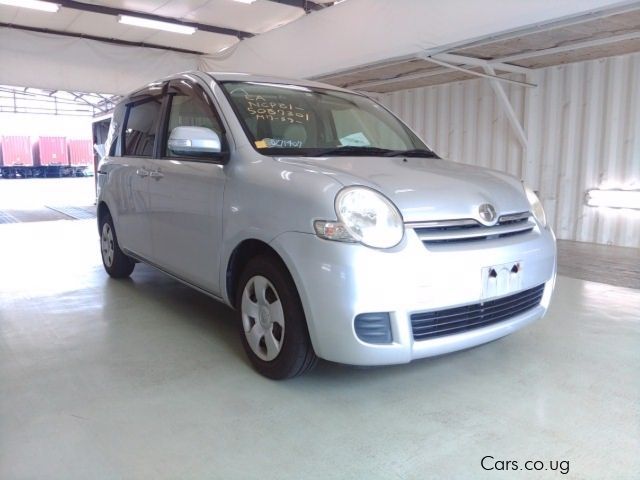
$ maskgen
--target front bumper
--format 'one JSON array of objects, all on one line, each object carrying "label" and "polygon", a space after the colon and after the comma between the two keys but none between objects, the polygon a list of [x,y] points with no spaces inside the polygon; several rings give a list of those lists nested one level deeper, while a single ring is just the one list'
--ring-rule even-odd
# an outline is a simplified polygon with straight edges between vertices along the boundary
[{"label": "front bumper", "polygon": [[[291,232],[278,236],[271,244],[285,260],[298,288],[305,312],[312,342],[317,355],[327,360],[354,365],[378,365],[406,363],[415,359],[438,355],[475,346],[504,336],[543,316],[548,307],[555,282],[556,262],[555,238],[550,230],[537,227],[532,231],[518,236],[474,242],[425,247],[413,230],[408,229],[401,244],[391,250],[375,250],[361,245],[327,241],[310,234]],[[516,261],[522,268],[519,289],[525,290],[545,283],[545,291],[539,305],[523,313],[494,324],[460,333],[424,340],[414,340],[410,314],[477,303],[488,298],[483,291],[483,271],[488,267],[505,264]],[[358,337],[354,328],[354,319],[358,314],[389,311],[393,341],[388,344],[365,343]]]}]

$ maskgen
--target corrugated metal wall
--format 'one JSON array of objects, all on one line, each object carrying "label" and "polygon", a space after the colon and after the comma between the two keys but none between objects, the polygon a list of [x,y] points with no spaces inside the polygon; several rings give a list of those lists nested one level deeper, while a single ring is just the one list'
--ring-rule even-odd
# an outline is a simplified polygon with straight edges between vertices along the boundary
[{"label": "corrugated metal wall", "polygon": [[452,160],[503,170],[524,179],[539,192],[558,238],[625,246],[640,247],[640,211],[595,208],[584,205],[584,192],[592,188],[640,188],[640,54],[633,54],[536,70],[529,78],[538,88],[525,88],[504,83],[504,87],[517,114],[523,123],[529,139],[527,152],[522,149],[487,80],[481,79],[391,93],[380,97],[381,101],[410,125],[441,155]]}]

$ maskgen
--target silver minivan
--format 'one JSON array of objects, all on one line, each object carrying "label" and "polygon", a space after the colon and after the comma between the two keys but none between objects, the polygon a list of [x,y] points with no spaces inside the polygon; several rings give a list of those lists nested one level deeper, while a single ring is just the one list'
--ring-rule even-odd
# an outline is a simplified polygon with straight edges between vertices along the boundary
[{"label": "silver minivan", "polygon": [[556,275],[556,242],[536,193],[511,175],[443,160],[394,115],[365,95],[317,83],[244,74],[191,72],[157,81],[125,97],[114,110],[106,152],[98,172],[98,219],[103,263],[108,274],[117,278],[130,276],[137,262],[144,262],[238,310],[240,337],[251,363],[262,374],[275,380],[298,375],[312,368],[319,358],[354,365],[398,364],[475,346],[502,337],[543,316],[549,306]]}]

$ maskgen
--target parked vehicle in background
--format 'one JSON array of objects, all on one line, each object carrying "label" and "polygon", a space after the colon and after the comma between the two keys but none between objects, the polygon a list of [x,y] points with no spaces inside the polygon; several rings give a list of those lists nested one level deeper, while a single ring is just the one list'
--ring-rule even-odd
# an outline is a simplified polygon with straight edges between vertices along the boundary
[{"label": "parked vehicle in background", "polygon": [[125,97],[114,110],[106,156],[98,169],[98,226],[105,270],[115,278],[128,277],[138,262],[145,262],[236,309],[241,340],[254,368],[267,377],[281,379],[308,371],[319,358],[355,365],[397,364],[475,346],[502,337],[543,316],[550,302],[556,274],[556,243],[536,193],[508,174],[442,160],[389,111],[364,95],[316,83],[241,74],[190,72],[155,82]]}]

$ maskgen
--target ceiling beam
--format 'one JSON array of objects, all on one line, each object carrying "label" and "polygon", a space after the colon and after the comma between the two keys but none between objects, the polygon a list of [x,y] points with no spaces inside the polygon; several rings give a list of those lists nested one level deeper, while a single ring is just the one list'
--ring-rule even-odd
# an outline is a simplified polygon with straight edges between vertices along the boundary
[{"label": "ceiling beam", "polygon": [[[449,68],[433,68],[435,69],[430,69],[420,72],[394,77],[374,80],[370,80],[347,84],[343,86],[346,88],[366,91],[369,88],[396,82],[399,81],[406,81],[419,80],[434,76],[450,73],[452,72]],[[326,81],[323,77],[321,80]]]},{"label": "ceiling beam", "polygon": [[204,52],[195,51],[184,49],[140,42],[136,42],[128,41],[106,37],[103,37],[72,32],[68,32],[56,30],[33,27],[18,25],[4,23],[0,23],[0,28],[10,28],[20,30],[56,35],[93,40],[116,45],[149,48],[164,50],[179,53],[198,55],[204,55]]},{"label": "ceiling beam", "polygon": [[522,147],[526,150],[528,147],[528,138],[519,118],[512,105],[502,85],[499,80],[494,69],[491,65],[487,64],[482,67],[486,74],[492,77],[489,81],[508,120]]},{"label": "ceiling beam", "polygon": [[[506,78],[500,77],[494,74],[484,73],[475,71],[470,69],[446,62],[437,59],[429,56],[422,57],[427,61],[434,63],[441,66],[466,73],[470,75],[497,80],[521,86],[528,87],[536,87],[537,85],[526,82],[519,81],[513,80]],[[398,80],[402,80],[402,77],[399,77]],[[485,67],[489,65],[488,61]]]},{"label": "ceiling beam", "polygon": [[192,27],[202,31],[227,35],[234,36],[240,39],[246,38],[254,36],[252,33],[234,29],[204,24],[167,17],[136,11],[117,8],[100,5],[86,3],[74,0],[57,0],[56,3],[65,8],[81,11],[115,16],[124,15],[129,15],[152,20],[171,23],[184,26]]},{"label": "ceiling beam", "polygon": [[419,72],[383,79],[366,81],[347,85],[346,88],[362,90],[373,87],[395,83],[405,82],[425,79],[429,77],[451,73],[451,70],[457,70],[470,75],[493,79],[528,87],[535,87],[535,84],[508,79],[494,75],[480,72],[466,68],[450,63],[453,59],[457,63],[483,68],[486,66],[491,66],[504,71],[522,74],[527,73],[531,70],[522,67],[507,65],[501,63],[495,64],[491,61],[486,61],[471,57],[453,56],[441,56],[450,62],[440,60],[441,54],[433,57],[426,56],[421,58],[444,68],[440,68],[430,69]]},{"label": "ceiling beam", "polygon": [[313,1],[309,0],[269,0],[275,3],[278,3],[290,6],[302,8],[308,13],[311,11],[320,10],[327,7],[332,5],[334,3],[323,4],[317,3]]},{"label": "ceiling beam", "polygon": [[434,55],[430,57],[445,62],[480,67],[484,68],[489,64],[494,68],[500,71],[519,74],[528,74],[531,70],[527,68],[502,62],[498,62],[491,60],[486,60],[475,57],[444,53],[440,54]]}]

